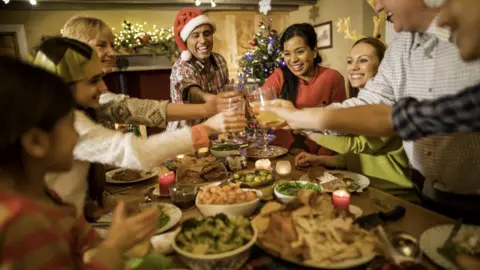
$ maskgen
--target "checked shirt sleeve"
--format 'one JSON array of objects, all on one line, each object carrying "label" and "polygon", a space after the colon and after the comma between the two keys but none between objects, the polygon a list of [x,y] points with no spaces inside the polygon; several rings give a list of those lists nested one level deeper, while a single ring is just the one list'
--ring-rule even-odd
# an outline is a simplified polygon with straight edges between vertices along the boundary
[{"label": "checked shirt sleeve", "polygon": [[412,140],[431,135],[440,135],[449,133],[464,132],[471,132],[480,131],[480,84],[468,88],[454,95],[450,95],[432,100],[419,101],[413,98],[403,98],[393,105],[392,114],[392,120],[394,129],[401,138],[405,140]]}]

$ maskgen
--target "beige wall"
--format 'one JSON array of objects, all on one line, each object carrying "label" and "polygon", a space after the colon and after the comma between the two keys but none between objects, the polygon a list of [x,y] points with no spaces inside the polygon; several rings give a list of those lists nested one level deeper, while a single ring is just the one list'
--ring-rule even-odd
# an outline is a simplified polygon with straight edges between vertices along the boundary
[{"label": "beige wall", "polygon": [[290,13],[290,24],[307,22],[313,25],[329,21],[333,22],[333,48],[323,50],[320,52],[324,60],[323,65],[337,70],[343,74],[346,80],[346,58],[350,49],[353,44],[353,41],[345,39],[343,34],[337,33],[336,21],[340,18],[349,17],[351,18],[352,27],[360,33],[370,36],[373,32],[373,23],[372,18],[375,14],[374,10],[369,6],[365,0],[319,0],[317,6],[319,9],[319,16],[313,21],[310,15],[312,6],[305,6],[296,11]]}]

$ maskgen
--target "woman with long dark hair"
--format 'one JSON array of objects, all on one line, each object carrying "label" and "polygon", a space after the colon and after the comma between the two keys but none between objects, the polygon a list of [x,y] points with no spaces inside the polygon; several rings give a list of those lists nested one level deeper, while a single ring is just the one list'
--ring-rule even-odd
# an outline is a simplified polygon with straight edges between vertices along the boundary
[{"label": "woman with long dark hair", "polygon": [[[317,35],[312,25],[305,23],[300,24],[294,24],[290,26],[285,30],[280,39],[280,48],[282,51],[286,66],[275,70],[262,87],[266,88],[270,88],[276,91],[282,99],[290,100],[297,108],[322,107],[334,102],[341,102],[346,99],[345,83],[343,77],[338,71],[320,66],[322,60],[317,48]],[[288,148],[297,148],[304,149],[311,153],[316,153],[326,155],[332,154],[332,152],[318,145],[304,136],[287,131],[279,130],[276,135],[278,136],[272,144],[279,145]]]}]

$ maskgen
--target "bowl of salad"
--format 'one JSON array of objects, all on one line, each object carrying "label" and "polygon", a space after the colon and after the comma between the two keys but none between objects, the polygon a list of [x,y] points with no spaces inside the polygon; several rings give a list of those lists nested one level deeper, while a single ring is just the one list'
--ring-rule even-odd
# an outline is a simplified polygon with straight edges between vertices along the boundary
[{"label": "bowl of salad", "polygon": [[274,193],[277,199],[281,202],[285,204],[289,204],[288,203],[296,198],[297,191],[301,189],[310,189],[318,192],[322,192],[322,188],[320,185],[305,181],[288,181],[290,182],[285,182],[278,184],[274,187]]},{"label": "bowl of salad", "polygon": [[219,214],[212,217],[188,219],[183,222],[173,242],[172,247],[176,251],[180,258],[190,269],[197,270],[205,270],[228,269],[235,270],[239,269],[245,264],[249,257],[251,248],[256,242],[258,233],[247,218],[240,216],[233,216],[229,217],[223,214]]},{"label": "bowl of salad", "polygon": [[211,147],[210,151],[212,155],[216,157],[227,158],[227,157],[232,155],[236,155],[240,154],[240,145],[234,144],[219,144],[221,145],[216,145],[212,147]]}]

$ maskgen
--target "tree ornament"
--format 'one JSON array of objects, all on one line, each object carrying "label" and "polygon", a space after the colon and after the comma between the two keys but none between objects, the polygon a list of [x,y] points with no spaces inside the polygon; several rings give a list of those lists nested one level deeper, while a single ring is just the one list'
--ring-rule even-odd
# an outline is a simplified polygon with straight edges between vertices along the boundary
[{"label": "tree ornament", "polygon": [[252,46],[256,46],[258,44],[258,40],[257,39],[253,39],[249,41],[249,44]]}]

